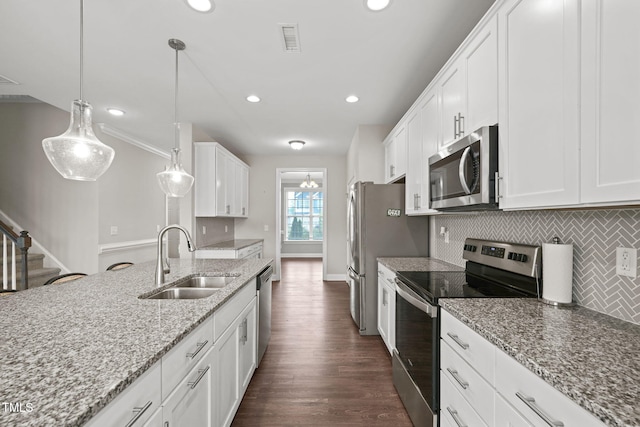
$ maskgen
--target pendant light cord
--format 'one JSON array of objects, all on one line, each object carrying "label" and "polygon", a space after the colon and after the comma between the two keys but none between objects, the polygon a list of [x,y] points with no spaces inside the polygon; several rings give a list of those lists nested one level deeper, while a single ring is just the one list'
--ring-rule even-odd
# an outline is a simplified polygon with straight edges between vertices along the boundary
[{"label": "pendant light cord", "polygon": [[178,59],[179,51],[177,47],[175,50],[176,54],[175,75],[175,96],[174,115],[175,137],[175,148],[179,149],[179,133],[178,110],[178,75],[179,71],[178,68]]},{"label": "pendant light cord", "polygon": [[84,58],[83,37],[83,29],[84,7],[84,0],[80,0],[80,100],[83,101],[83,66]]}]

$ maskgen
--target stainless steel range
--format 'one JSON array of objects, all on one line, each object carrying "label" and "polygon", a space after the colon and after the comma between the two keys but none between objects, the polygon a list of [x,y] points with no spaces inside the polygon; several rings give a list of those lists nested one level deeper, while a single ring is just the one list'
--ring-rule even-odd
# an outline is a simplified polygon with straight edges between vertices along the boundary
[{"label": "stainless steel range", "polygon": [[523,245],[504,242],[479,240],[468,238],[464,243],[463,258],[467,260],[465,271],[435,272],[398,272],[396,280],[396,348],[392,359],[394,384],[415,426],[438,426],[439,399],[440,342],[440,308],[437,301],[441,298],[476,298],[491,297],[500,298],[509,297],[530,298],[540,296],[542,291],[540,278],[541,258],[541,248],[537,246]]}]

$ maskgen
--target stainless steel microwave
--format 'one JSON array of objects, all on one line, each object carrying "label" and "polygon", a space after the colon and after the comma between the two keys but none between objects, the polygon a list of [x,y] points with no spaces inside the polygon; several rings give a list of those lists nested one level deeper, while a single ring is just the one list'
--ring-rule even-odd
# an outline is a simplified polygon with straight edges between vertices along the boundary
[{"label": "stainless steel microwave", "polygon": [[430,194],[431,209],[455,211],[466,211],[498,209],[498,202],[496,198],[496,175],[498,171],[498,125],[480,128],[448,146],[429,158]]}]

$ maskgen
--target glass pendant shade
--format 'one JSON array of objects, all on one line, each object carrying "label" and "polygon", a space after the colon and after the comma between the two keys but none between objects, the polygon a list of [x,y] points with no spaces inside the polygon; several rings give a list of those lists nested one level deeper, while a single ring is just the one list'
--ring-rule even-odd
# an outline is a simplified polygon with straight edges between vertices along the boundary
[{"label": "glass pendant shade", "polygon": [[187,173],[182,167],[181,160],[181,153],[179,148],[173,148],[171,156],[171,164],[165,171],[157,173],[157,177],[160,187],[165,194],[170,197],[182,197],[188,193],[194,181],[194,177]]},{"label": "glass pendant shade", "polygon": [[61,135],[44,139],[42,143],[45,154],[55,169],[66,179],[85,181],[94,181],[104,173],[110,166],[114,157],[114,150],[97,139],[92,128],[92,108],[90,104],[81,100],[74,100],[72,104],[71,119],[70,125],[66,132]]}]

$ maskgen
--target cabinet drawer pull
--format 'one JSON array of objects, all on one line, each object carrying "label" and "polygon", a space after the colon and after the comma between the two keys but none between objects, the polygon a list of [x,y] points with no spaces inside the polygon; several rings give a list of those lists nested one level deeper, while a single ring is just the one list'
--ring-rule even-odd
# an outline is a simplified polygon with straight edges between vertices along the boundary
[{"label": "cabinet drawer pull", "polygon": [[467,427],[467,423],[466,425],[460,418],[457,411],[456,410],[451,408],[452,407],[447,407],[447,410],[450,414],[454,420],[458,427]]},{"label": "cabinet drawer pull", "polygon": [[469,348],[469,344],[466,343],[461,340],[458,336],[458,335],[448,332],[447,335],[457,344],[463,349],[466,350]]},{"label": "cabinet drawer pull", "polygon": [[533,411],[546,423],[552,427],[563,427],[565,423],[553,419],[542,410],[535,402],[535,398],[527,396],[519,392],[516,392],[516,396],[527,406]]},{"label": "cabinet drawer pull", "polygon": [[127,423],[125,427],[130,427],[134,425],[143,414],[152,405],[152,401],[148,401],[143,407],[134,407],[133,410],[134,415],[132,419]]},{"label": "cabinet drawer pull", "polygon": [[203,341],[205,342],[201,342],[197,343],[197,347],[195,351],[191,353],[187,353],[186,356],[187,357],[193,359],[194,359],[201,350],[208,344],[208,340]]},{"label": "cabinet drawer pull", "polygon": [[195,389],[198,384],[201,380],[206,374],[209,370],[210,368],[208,365],[205,369],[199,370],[198,371],[198,377],[193,381],[188,383],[191,389]]},{"label": "cabinet drawer pull", "polygon": [[469,385],[466,381],[462,379],[458,373],[458,371],[450,368],[447,368],[447,370],[451,375],[459,384],[463,389],[467,389]]}]

